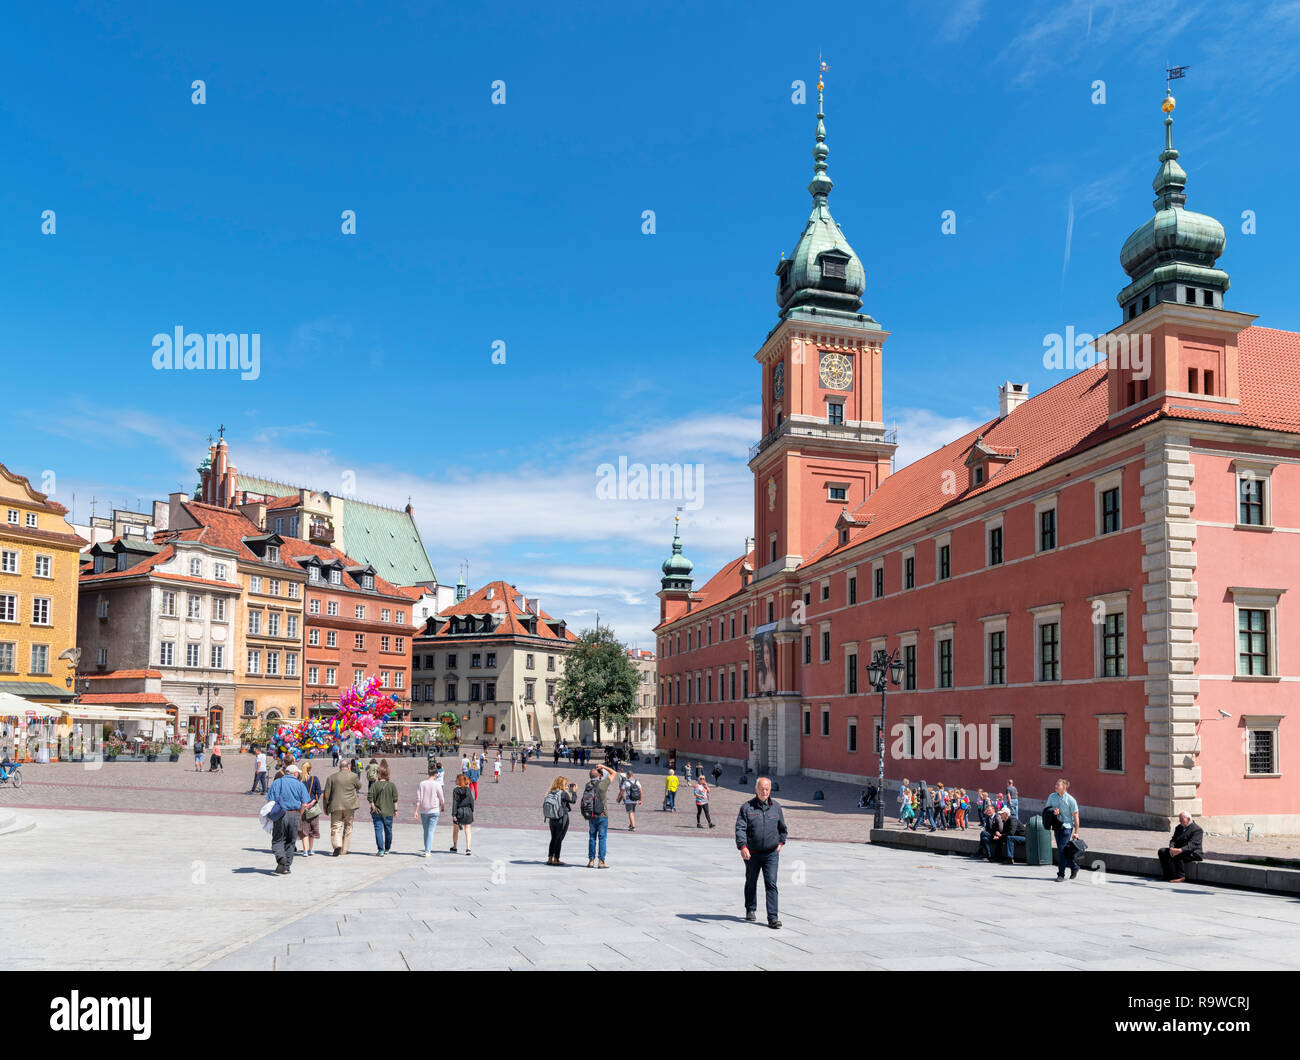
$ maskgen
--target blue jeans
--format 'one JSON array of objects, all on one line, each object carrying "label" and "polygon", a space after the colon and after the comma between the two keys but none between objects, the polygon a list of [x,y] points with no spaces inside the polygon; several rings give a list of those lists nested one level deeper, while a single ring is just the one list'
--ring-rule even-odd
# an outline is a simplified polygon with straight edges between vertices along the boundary
[{"label": "blue jeans", "polygon": [[374,815],[372,819],[378,851],[384,851],[391,850],[393,817]]},{"label": "blue jeans", "polygon": [[1014,861],[1014,854],[1016,845],[1025,845],[1026,841],[1026,837],[1022,836],[1011,836],[1009,835],[1005,837],[1005,860]]},{"label": "blue jeans", "polygon": [[1058,877],[1064,876],[1066,869],[1070,869],[1072,875],[1078,871],[1078,867],[1072,855],[1066,853],[1065,849],[1072,837],[1073,825],[1067,826],[1056,832],[1058,859]]},{"label": "blue jeans", "polygon": [[608,824],[608,818],[602,815],[589,820],[589,842],[588,846],[589,854],[589,861],[598,858],[602,861],[606,858],[606,848]]},{"label": "blue jeans", "polygon": [[424,847],[424,853],[431,853],[435,829],[439,818],[440,814],[436,813],[421,813],[420,818],[423,829]]},{"label": "blue jeans", "polygon": [[1019,809],[1018,798],[1010,801],[1011,816],[1017,820],[1019,817]]},{"label": "blue jeans", "polygon": [[668,809],[671,811],[675,810],[675,801],[676,791],[667,791]]}]

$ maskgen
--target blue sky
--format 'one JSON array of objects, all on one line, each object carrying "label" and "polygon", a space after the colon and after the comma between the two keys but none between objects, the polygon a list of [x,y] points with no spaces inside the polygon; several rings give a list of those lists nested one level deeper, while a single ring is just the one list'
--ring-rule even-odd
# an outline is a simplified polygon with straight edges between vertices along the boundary
[{"label": "blue sky", "polygon": [[[1175,141],[1189,175],[1188,207],[1219,217],[1228,231],[1229,306],[1296,330],[1294,187],[1300,5],[884,3],[842,4],[586,5],[388,5],[331,3],[182,10],[179,5],[40,4],[8,10],[0,82],[0,347],[6,379],[0,462],[35,479],[53,470],[57,497],[84,520],[90,496],[122,505],[192,487],[208,434],[224,422],[238,467],[330,490],[352,472],[358,497],[400,507],[410,496],[437,572],[449,582],[468,558],[473,582],[506,577],[580,627],[599,613],[626,639],[648,647],[676,501],[598,500],[598,466],[619,460],[704,465],[701,505],[683,516],[687,551],[703,576],[740,552],[752,514],[745,448],[758,437],[756,348],[776,321],[774,268],[808,217],[818,50],[830,62],[826,98],[832,211],[867,268],[865,307],[893,333],[885,348],[886,418],[899,422],[904,463],[996,413],[998,383],[1010,377],[1040,392],[1060,379],[1042,367],[1043,336],[1069,327],[1098,333],[1118,322],[1119,246],[1151,210],[1165,63],[1191,64],[1177,94]],[[260,378],[153,370],[152,336],[176,328],[261,335]],[[941,235],[942,211],[956,211],[957,234]],[[342,211],[356,211],[356,235],[340,233]],[[792,103],[794,80],[808,82],[810,102]],[[193,80],[206,82],[206,104],[191,103]],[[1255,211],[1257,233],[1240,233],[1244,210]],[[44,210],[55,211],[56,234],[41,234]],[[654,210],[656,233],[642,234],[642,211]],[[505,105],[492,104],[493,81],[505,82]]]}]

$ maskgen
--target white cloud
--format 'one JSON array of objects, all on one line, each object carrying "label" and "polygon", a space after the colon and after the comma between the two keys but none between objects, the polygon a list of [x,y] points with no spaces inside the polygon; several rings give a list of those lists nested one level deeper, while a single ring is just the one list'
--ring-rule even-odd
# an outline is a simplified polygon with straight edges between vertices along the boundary
[{"label": "white cloud", "polygon": [[897,411],[892,420],[887,418],[886,422],[897,422],[900,445],[895,458],[895,468],[900,469],[962,436],[987,421],[963,417],[947,417],[926,409],[905,408]]}]

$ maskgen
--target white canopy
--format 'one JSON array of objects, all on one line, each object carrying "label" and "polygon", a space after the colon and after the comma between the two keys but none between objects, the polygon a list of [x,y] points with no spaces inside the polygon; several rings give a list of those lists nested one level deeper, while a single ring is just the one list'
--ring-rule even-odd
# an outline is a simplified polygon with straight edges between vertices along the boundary
[{"label": "white canopy", "polygon": [[21,718],[29,714],[41,719],[59,719],[64,712],[61,708],[34,702],[0,689],[0,717],[14,717]]}]

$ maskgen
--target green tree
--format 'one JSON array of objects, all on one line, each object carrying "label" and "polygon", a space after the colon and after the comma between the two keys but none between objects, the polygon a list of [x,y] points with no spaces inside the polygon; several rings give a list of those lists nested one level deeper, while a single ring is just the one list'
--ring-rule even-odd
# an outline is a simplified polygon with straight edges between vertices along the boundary
[{"label": "green tree", "polygon": [[438,742],[445,745],[452,743],[455,739],[455,730],[448,722],[444,721],[439,727],[437,731],[437,738]]},{"label": "green tree", "polygon": [[600,745],[602,719],[613,728],[624,727],[635,710],[640,677],[636,667],[628,656],[626,646],[614,638],[612,631],[598,626],[596,630],[583,630],[575,646],[565,655],[564,671],[556,687],[556,715],[563,721],[589,721],[593,723],[596,743]]}]

